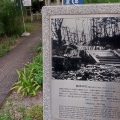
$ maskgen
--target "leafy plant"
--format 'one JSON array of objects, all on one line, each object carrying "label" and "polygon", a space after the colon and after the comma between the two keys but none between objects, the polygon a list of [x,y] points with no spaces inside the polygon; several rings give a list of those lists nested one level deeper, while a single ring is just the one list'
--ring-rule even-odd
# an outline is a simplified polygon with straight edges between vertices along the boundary
[{"label": "leafy plant", "polygon": [[[39,51],[39,54],[34,58],[33,58],[32,62],[26,65],[23,69],[18,71],[17,69],[18,78],[18,82],[15,83],[11,89],[11,90],[16,89],[17,89],[17,93],[21,92],[23,96],[28,96],[26,95],[35,96],[38,89],[42,88],[43,80],[43,64],[42,55],[42,51]],[[41,44],[40,43],[38,47],[40,46],[41,48]]]},{"label": "leafy plant", "polygon": [[33,69],[33,74],[34,72],[33,76],[34,82],[35,80],[38,84],[42,85],[43,81],[43,67],[42,58],[42,54],[41,54],[37,56],[36,56],[34,60],[33,59],[33,63],[32,61],[29,65],[28,63],[28,68],[31,69]]},{"label": "leafy plant", "polygon": [[33,76],[34,72],[33,74],[34,68],[32,69],[27,68],[23,68],[23,70],[19,71],[17,71],[18,77],[18,82],[15,83],[11,90],[13,89],[17,89],[17,93],[19,93],[21,91],[23,96],[28,96],[26,95],[35,96],[36,95],[36,91],[40,88],[40,86],[35,80],[34,82]]},{"label": "leafy plant", "polygon": [[38,106],[33,106],[29,109],[26,110],[27,117],[28,116],[29,116],[34,120],[43,120],[43,108],[44,107],[40,106],[36,105]]}]

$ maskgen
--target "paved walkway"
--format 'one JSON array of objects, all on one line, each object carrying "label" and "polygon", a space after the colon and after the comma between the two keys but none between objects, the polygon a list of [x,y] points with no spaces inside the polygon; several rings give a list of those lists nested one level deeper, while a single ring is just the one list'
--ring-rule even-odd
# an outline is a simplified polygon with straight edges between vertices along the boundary
[{"label": "paved walkway", "polygon": [[34,52],[29,48],[35,48],[38,44],[39,43],[41,38],[42,38],[42,36],[41,27],[40,30],[34,32],[28,37],[24,37],[24,40],[16,47],[12,50],[5,56],[0,58],[0,106],[4,101],[7,96],[8,96],[9,92],[9,90],[13,84],[17,81],[17,77],[16,70],[22,69],[24,66],[26,64],[32,60],[33,54]]}]

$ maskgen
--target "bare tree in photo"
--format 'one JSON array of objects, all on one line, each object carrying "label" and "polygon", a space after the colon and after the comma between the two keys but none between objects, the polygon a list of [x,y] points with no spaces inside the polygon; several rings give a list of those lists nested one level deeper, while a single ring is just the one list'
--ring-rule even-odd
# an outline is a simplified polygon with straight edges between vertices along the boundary
[{"label": "bare tree in photo", "polygon": [[64,18],[55,18],[57,19],[52,19],[51,22],[52,26],[51,30],[54,37],[55,38],[58,40],[58,44],[61,44],[61,40],[62,38],[61,34],[61,30],[63,19]]}]

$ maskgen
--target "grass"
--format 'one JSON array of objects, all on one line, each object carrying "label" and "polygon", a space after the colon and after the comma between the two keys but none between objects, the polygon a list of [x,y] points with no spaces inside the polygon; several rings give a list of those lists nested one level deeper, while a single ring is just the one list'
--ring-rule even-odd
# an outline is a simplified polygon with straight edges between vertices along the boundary
[{"label": "grass", "polygon": [[32,32],[37,30],[40,29],[41,25],[40,27],[40,23],[26,23],[26,31],[31,33]]},{"label": "grass", "polygon": [[[0,41],[0,57],[1,57],[7,54],[11,49],[11,48],[15,48],[13,47],[11,46],[14,46],[16,44],[17,46],[17,42],[20,42],[20,40],[16,41],[16,40],[18,36],[6,37],[5,36],[1,38]],[[27,22],[26,25],[26,31],[31,33],[35,31],[40,29],[41,25],[40,26],[40,22],[36,21],[34,22],[30,23],[32,22]]]},{"label": "grass", "polygon": [[43,120],[43,107],[40,105],[36,105],[32,106],[29,108],[26,107],[22,105],[16,106],[14,105],[13,100],[12,98],[7,98],[7,104],[5,108],[1,110],[0,111],[0,120]]},{"label": "grass", "polygon": [[[34,21],[33,22],[31,22],[31,17],[30,16],[27,16],[25,17],[25,26],[26,26],[26,30],[27,32],[30,32],[30,33],[37,30],[40,29],[41,25],[40,25],[40,22],[42,18],[42,16],[38,16],[38,20],[36,19],[36,16],[34,16]],[[36,21],[37,20],[37,21]]]},{"label": "grass", "polygon": [[6,38],[0,45],[0,57],[1,57],[7,54],[10,50],[11,49],[11,45],[15,44],[16,40],[15,42],[15,37],[9,37],[11,38]]}]

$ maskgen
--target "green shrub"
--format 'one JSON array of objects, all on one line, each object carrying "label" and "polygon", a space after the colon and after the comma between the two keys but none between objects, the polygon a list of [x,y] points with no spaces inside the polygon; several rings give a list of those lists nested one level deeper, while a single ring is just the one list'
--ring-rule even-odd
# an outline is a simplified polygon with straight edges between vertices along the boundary
[{"label": "green shrub", "polygon": [[14,44],[15,42],[15,38],[13,37],[9,38],[7,38],[3,44],[0,44],[0,57],[4,56],[5,55],[9,52],[10,48],[10,46]]},{"label": "green shrub", "polygon": [[4,34],[3,24],[0,20],[0,36]]},{"label": "green shrub", "polygon": [[41,106],[32,106],[31,108],[26,110],[27,117],[28,116],[29,116],[34,120],[43,120],[43,107]]},{"label": "green shrub", "polygon": [[29,95],[31,96],[35,96],[38,89],[42,88],[43,80],[43,69],[42,58],[42,54],[41,54],[37,56],[36,56],[33,61],[26,66],[26,67],[19,71],[17,71],[18,77],[18,82],[15,83],[11,90],[13,89],[17,89],[17,93],[22,92],[22,95],[25,96]]},{"label": "green shrub", "polygon": [[0,44],[0,57],[1,57],[8,53],[9,49],[10,50],[8,46],[3,44]]},{"label": "green shrub", "polygon": [[2,0],[4,1],[0,4],[3,4],[0,6],[2,6],[0,10],[0,21],[3,25],[3,30],[5,34],[9,36],[12,35],[19,35],[23,32],[23,28],[21,24],[22,24],[21,14],[21,10],[17,8],[17,3],[15,2],[11,2],[11,0]]},{"label": "green shrub", "polygon": [[31,69],[33,69],[33,73],[34,73],[32,77],[33,77],[34,81],[35,81],[39,84],[40,84],[42,88],[43,80],[43,65],[42,58],[42,54],[41,54],[37,56],[36,56],[34,60],[29,64],[28,63],[28,68]]},{"label": "green shrub", "polygon": [[23,68],[23,70],[19,71],[17,71],[18,77],[18,82],[15,83],[11,90],[13,89],[17,89],[17,93],[19,93],[21,91],[23,96],[28,96],[26,95],[35,96],[37,91],[40,87],[40,85],[35,81],[34,80],[33,76],[34,72],[33,74],[34,68],[32,69],[27,68]]}]

